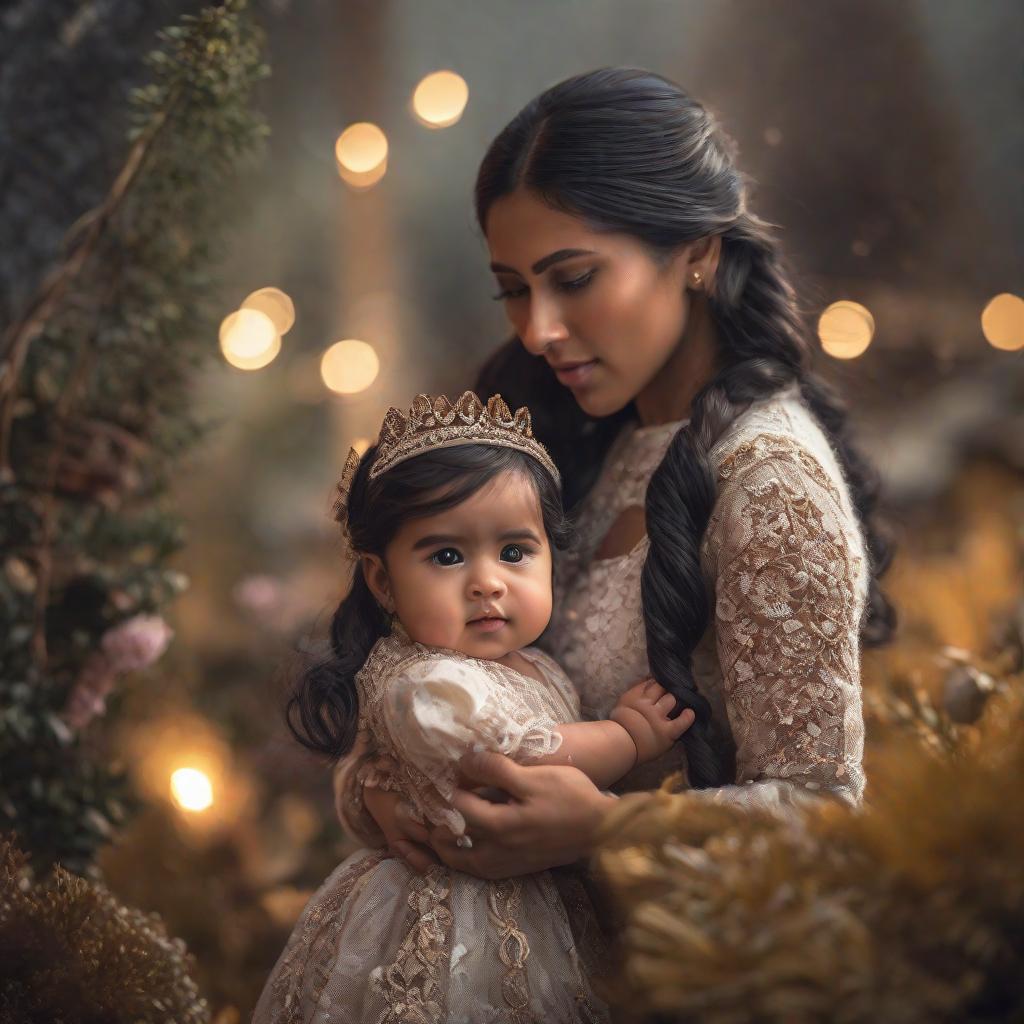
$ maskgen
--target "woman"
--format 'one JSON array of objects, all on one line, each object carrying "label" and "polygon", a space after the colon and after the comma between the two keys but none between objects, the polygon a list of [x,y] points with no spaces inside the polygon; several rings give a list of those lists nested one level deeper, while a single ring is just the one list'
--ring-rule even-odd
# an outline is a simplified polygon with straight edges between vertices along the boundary
[{"label": "woman", "polygon": [[[859,675],[860,644],[882,642],[893,629],[893,612],[876,585],[890,552],[872,521],[875,484],[846,437],[845,415],[826,385],[808,369],[809,347],[794,295],[769,227],[747,209],[747,184],[733,163],[733,148],[709,114],[675,84],[641,69],[604,69],[568,79],[534,99],[494,140],[478,172],[475,207],[515,337],[487,362],[476,387],[533,411],[535,430],[562,469],[567,505],[578,514],[578,542],[557,570],[556,610],[546,643],[578,687],[585,712],[601,717],[632,680],[650,674],[696,715],[696,722],[655,770],[631,774],[622,789],[653,788],[671,770],[683,770],[694,799],[730,801],[792,815],[814,794],[858,804],[863,792],[863,727]],[[361,787],[372,775],[372,750],[338,772],[339,812],[364,839],[382,839],[420,871],[435,859],[480,877],[504,877],[570,863],[589,854],[599,821],[612,800],[571,767],[519,767],[498,755],[473,755],[462,762],[467,788],[456,796],[474,846],[465,850],[441,829],[427,832],[403,816],[399,796]],[[512,798],[499,804],[468,790],[496,786]]]}]

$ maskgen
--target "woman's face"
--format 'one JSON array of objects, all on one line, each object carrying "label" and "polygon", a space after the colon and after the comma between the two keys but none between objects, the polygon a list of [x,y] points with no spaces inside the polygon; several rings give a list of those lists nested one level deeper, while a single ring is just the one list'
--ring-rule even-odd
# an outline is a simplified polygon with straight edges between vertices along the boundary
[{"label": "woman's face", "polygon": [[529,353],[544,357],[584,411],[599,418],[616,412],[643,393],[675,351],[686,328],[689,306],[686,287],[687,248],[663,263],[656,260],[639,240],[628,234],[597,232],[576,216],[554,209],[526,190],[518,189],[494,202],[487,216],[486,233],[493,269],[511,325]]}]

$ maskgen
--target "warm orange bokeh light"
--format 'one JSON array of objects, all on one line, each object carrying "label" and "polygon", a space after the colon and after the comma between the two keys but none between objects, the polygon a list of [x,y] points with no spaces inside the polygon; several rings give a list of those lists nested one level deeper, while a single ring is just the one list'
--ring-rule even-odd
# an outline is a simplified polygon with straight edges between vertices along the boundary
[{"label": "warm orange bokeh light", "polygon": [[452,71],[442,70],[431,74],[422,79],[414,93],[412,102],[415,115],[427,127],[438,129],[451,126],[460,121],[468,100],[468,86],[462,77]]},{"label": "warm orange bokeh light", "polygon": [[841,300],[832,304],[823,311],[818,322],[818,333],[823,350],[836,359],[851,359],[862,355],[871,343],[875,329],[874,318],[868,309],[859,303],[847,300]]},{"label": "warm orange bokeh light", "polygon": [[329,389],[339,394],[356,394],[368,388],[377,377],[379,370],[379,360],[373,348],[365,342],[354,339],[345,339],[334,344],[325,353],[321,362],[321,375],[324,382]]},{"label": "warm orange bokeh light", "polygon": [[1015,351],[1024,348],[1024,299],[1011,293],[1002,293],[991,299],[984,309],[981,319],[983,333],[989,344],[998,349],[1005,351]]},{"label": "warm orange bokeh light", "polygon": [[273,287],[266,287],[250,293],[241,304],[241,309],[250,309],[263,313],[271,320],[278,334],[283,335],[287,333],[293,325],[295,320],[295,312],[294,305],[290,297],[280,289]]}]

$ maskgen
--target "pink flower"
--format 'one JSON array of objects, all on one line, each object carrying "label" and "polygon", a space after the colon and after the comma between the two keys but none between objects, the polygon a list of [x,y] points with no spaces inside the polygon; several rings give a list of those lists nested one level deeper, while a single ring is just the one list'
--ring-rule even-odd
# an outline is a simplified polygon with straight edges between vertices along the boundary
[{"label": "pink flower", "polygon": [[174,632],[161,617],[140,615],[122,623],[104,634],[101,640],[101,649],[106,658],[111,672],[116,675],[143,669],[155,663],[165,651]]}]

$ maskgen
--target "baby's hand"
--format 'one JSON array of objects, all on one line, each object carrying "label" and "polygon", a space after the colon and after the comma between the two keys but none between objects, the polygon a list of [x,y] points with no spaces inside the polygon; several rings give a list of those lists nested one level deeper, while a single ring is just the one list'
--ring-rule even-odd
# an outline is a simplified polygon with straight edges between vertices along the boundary
[{"label": "baby's hand", "polygon": [[667,717],[676,706],[676,698],[665,690],[654,679],[645,679],[633,686],[622,695],[608,717],[627,730],[635,743],[638,754],[638,763],[644,763],[660,756],[668,751],[672,745],[689,727],[696,718],[691,709],[684,710],[677,718],[671,720]]}]

